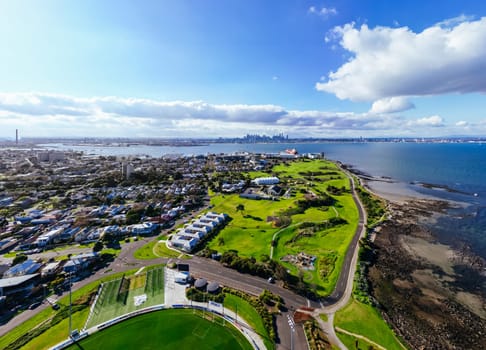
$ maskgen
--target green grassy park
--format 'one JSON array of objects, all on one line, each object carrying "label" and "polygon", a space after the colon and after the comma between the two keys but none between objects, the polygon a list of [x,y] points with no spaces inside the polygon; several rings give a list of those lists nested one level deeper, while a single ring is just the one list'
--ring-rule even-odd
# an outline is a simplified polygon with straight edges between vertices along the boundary
[{"label": "green grassy park", "polygon": [[208,319],[203,318],[202,314],[196,313],[192,310],[169,309],[142,315],[135,317],[96,333],[87,338],[80,341],[78,345],[74,345],[67,349],[102,349],[106,350],[115,349],[153,349],[160,348],[163,343],[163,349],[253,349],[250,344],[239,331],[228,322],[224,322],[219,318],[213,318],[213,315],[206,314]]},{"label": "green grassy park", "polygon": [[263,339],[267,349],[273,348],[273,343],[269,336],[262,319],[255,308],[251,304],[245,300],[235,295],[227,293],[224,300],[224,307],[231,310],[235,312],[243,319],[248,322],[255,332],[259,334]]},{"label": "green grassy park", "polygon": [[[382,318],[378,311],[371,306],[352,300],[347,306],[336,313],[334,321],[335,326],[352,333],[360,335],[371,340],[389,350],[402,350],[404,349],[391,329]],[[339,337],[343,335],[342,339],[347,341],[350,336],[341,334],[340,332]]]},{"label": "green grassy park", "polygon": [[364,340],[356,338],[350,335],[344,333],[336,332],[336,333],[338,337],[348,349],[349,350],[370,349],[376,349],[372,347],[373,345],[369,343]]},{"label": "green grassy park", "polygon": [[[208,245],[209,248],[222,252],[235,249],[241,257],[252,257],[258,261],[266,261],[270,257],[281,262],[293,275],[302,277],[303,281],[315,287],[316,293],[321,296],[329,294],[335,286],[344,258],[345,253],[356,229],[358,220],[358,212],[350,192],[349,178],[333,163],[325,160],[300,160],[275,166],[267,176],[274,175],[279,177],[281,187],[291,195],[282,196],[277,200],[255,200],[242,198],[237,194],[218,194],[211,196],[212,211],[227,213],[232,219]],[[304,266],[294,262],[284,261],[290,256],[296,256],[301,252],[317,258],[313,266]],[[286,220],[286,224],[279,228],[278,220]],[[249,173],[252,178],[264,175],[260,173]],[[272,241],[274,247],[272,256]]]}]

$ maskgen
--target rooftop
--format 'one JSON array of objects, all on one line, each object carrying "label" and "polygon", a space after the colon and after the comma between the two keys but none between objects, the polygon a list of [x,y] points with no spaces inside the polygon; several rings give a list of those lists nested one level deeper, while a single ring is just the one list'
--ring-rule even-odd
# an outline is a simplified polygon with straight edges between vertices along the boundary
[{"label": "rooftop", "polygon": [[12,287],[16,286],[37,276],[39,275],[37,274],[30,274],[28,275],[20,276],[2,279],[0,279],[0,288],[11,287]]}]

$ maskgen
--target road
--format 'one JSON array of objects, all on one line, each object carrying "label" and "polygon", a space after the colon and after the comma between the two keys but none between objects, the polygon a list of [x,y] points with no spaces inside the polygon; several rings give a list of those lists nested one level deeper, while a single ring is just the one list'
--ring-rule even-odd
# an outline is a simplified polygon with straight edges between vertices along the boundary
[{"label": "road", "polygon": [[335,289],[329,296],[322,299],[321,301],[324,307],[328,307],[333,306],[343,299],[348,299],[351,294],[346,298],[346,290],[349,289],[352,293],[352,287],[356,266],[356,258],[359,251],[359,240],[366,235],[366,220],[367,222],[366,212],[356,192],[354,179],[348,172],[347,174],[350,180],[350,183],[353,199],[358,209],[359,218],[358,225],[350,245],[348,248],[338,280]]},{"label": "road", "polygon": [[[350,180],[351,192],[359,213],[359,222],[354,236],[346,254],[342,268],[335,289],[329,296],[318,301],[312,301],[276,284],[270,284],[267,280],[257,277],[240,273],[232,269],[227,268],[215,261],[194,256],[190,259],[179,260],[190,265],[191,273],[198,277],[203,277],[211,281],[216,281],[222,285],[241,290],[254,295],[259,295],[265,288],[273,293],[280,295],[284,298],[288,311],[277,316],[276,323],[280,341],[276,349],[291,349],[290,327],[288,323],[287,315],[292,315],[294,311],[302,307],[314,307],[316,316],[321,313],[329,314],[332,320],[335,312],[346,305],[351,297],[354,277],[356,269],[360,238],[364,236],[366,229],[366,213],[357,195],[353,177],[346,172]],[[73,290],[77,290],[83,286],[110,274],[159,263],[167,263],[168,259],[162,258],[147,260],[136,260],[132,254],[139,248],[153,239],[152,238],[124,244],[120,253],[107,269],[100,270],[87,278],[74,284]],[[0,337],[48,306],[45,302],[35,310],[27,310],[0,327]],[[293,335],[294,349],[307,349],[307,342],[302,327],[297,326]],[[331,340],[341,348],[346,349],[336,336],[332,323],[320,323]]]}]

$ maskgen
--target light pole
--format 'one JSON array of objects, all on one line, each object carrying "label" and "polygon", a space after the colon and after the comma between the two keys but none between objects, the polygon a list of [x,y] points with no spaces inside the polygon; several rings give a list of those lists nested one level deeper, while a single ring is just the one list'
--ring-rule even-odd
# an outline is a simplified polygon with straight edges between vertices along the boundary
[{"label": "light pole", "polygon": [[71,338],[72,330],[72,289],[71,284],[72,286],[71,279],[72,272],[69,272],[69,311],[69,338]]},{"label": "light pole", "polygon": [[292,317],[293,316],[287,315],[288,321],[289,326],[291,331],[290,336],[291,334],[291,350],[295,349],[294,348],[294,340],[293,338],[295,330],[295,323]]}]

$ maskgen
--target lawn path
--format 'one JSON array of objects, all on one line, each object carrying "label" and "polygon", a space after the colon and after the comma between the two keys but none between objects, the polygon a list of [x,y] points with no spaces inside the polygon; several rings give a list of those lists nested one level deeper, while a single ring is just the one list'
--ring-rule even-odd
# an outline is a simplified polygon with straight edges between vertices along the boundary
[{"label": "lawn path", "polygon": [[[292,228],[300,225],[302,223],[300,222],[298,223],[293,225],[287,226],[282,228],[276,232],[274,234],[272,238],[272,242],[274,242],[277,237],[279,233],[286,229]],[[270,259],[272,259],[273,258],[274,248],[273,244],[271,243],[270,255]]]},{"label": "lawn path", "polygon": [[346,334],[351,336],[365,341],[382,350],[388,350],[379,344],[361,335],[354,333],[350,332],[339,327],[335,326],[335,330],[338,332]]},{"label": "lawn path", "polygon": [[334,211],[337,218],[339,217],[339,213],[335,207],[333,205],[332,208]]}]

